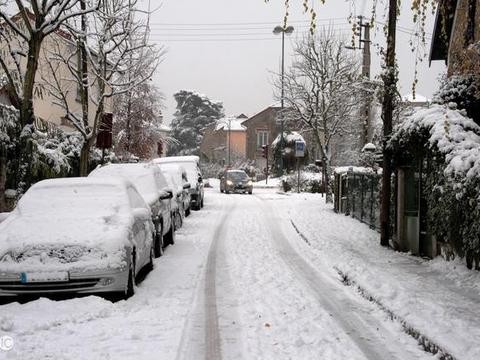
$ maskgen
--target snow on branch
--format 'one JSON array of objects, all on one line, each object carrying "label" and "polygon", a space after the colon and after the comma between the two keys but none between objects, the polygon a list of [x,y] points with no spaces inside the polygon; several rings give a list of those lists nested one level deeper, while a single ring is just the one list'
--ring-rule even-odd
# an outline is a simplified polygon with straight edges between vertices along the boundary
[{"label": "snow on branch", "polygon": [[480,179],[480,127],[474,121],[467,117],[465,111],[456,109],[456,104],[452,103],[448,105],[433,105],[427,109],[417,109],[412,113],[400,124],[395,128],[389,144],[390,149],[401,149],[407,147],[413,136],[418,136],[425,133],[425,145],[434,152],[444,156],[445,162],[445,167],[444,172],[450,179],[455,180],[462,179],[462,182],[469,182],[475,179]]}]

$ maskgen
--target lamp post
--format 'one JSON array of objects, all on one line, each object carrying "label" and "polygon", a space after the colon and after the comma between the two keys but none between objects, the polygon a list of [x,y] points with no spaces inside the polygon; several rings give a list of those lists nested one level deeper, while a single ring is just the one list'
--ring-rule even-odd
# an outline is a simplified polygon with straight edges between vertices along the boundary
[{"label": "lamp post", "polygon": [[294,30],[293,26],[283,27],[285,26],[276,26],[273,31],[274,35],[282,34],[282,41],[281,64],[281,118],[280,122],[281,126],[280,151],[280,156],[279,160],[280,164],[280,169],[283,176],[283,170],[284,166],[283,161],[284,137],[284,120],[283,116],[284,102],[284,40],[285,34],[291,34]]},{"label": "lamp post", "polygon": [[230,170],[231,166],[231,120],[233,119],[229,118],[228,121],[228,167]]}]

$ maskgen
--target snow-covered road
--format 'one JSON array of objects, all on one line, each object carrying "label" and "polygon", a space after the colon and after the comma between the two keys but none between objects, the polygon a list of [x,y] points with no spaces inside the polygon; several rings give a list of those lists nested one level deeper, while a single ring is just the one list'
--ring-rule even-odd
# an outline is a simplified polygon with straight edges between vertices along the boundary
[{"label": "snow-covered road", "polygon": [[276,193],[274,189],[258,189],[254,195],[220,194],[217,189],[211,189],[206,193],[204,209],[187,218],[177,235],[176,244],[168,248],[163,257],[156,260],[154,269],[139,286],[133,298],[115,303],[94,296],[58,301],[42,299],[23,304],[13,303],[0,306],[0,335],[10,335],[15,343],[12,350],[0,353],[1,359],[233,359],[425,359],[434,357],[420,349],[416,341],[404,333],[399,323],[391,320],[386,313],[345,285],[330,264],[312,260],[312,250],[293,227],[288,214],[292,211],[301,214],[302,208],[290,201],[288,195]]}]

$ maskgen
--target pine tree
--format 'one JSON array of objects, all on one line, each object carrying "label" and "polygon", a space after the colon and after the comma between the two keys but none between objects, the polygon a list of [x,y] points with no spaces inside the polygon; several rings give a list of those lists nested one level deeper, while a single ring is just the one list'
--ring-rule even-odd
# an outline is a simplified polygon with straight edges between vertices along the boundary
[{"label": "pine tree", "polygon": [[169,147],[168,155],[198,155],[203,136],[203,129],[212,124],[224,116],[223,104],[219,102],[213,102],[205,96],[192,91],[182,90],[174,94],[177,105],[173,120],[171,124],[172,130],[172,136],[179,142]]}]

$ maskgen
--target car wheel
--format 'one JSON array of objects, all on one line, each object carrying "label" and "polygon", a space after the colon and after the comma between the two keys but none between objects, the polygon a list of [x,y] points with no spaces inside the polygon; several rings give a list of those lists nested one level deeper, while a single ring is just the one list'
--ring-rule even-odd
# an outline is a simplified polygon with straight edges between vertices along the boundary
[{"label": "car wheel", "polygon": [[183,224],[182,217],[179,211],[177,211],[175,215],[176,221],[176,229],[174,230],[181,228]]},{"label": "car wheel", "polygon": [[124,297],[125,300],[133,296],[135,292],[135,263],[134,258],[135,256],[133,252],[130,262],[129,276],[128,277],[126,289]]},{"label": "car wheel", "polygon": [[163,255],[163,235],[162,237],[163,229],[161,225],[159,230],[157,226],[157,228],[156,235],[154,239],[154,252],[155,258],[157,258]]},{"label": "car wheel", "polygon": [[204,202],[203,197],[200,204],[200,208],[203,208],[204,206]]},{"label": "car wheel", "polygon": [[188,217],[190,214],[190,206],[189,208],[185,210],[185,217]]},{"label": "car wheel", "polygon": [[250,191],[247,193],[251,195],[252,193],[252,191]]},{"label": "car wheel", "polygon": [[149,272],[153,270],[154,266],[155,248],[153,243],[152,246],[150,250],[149,261],[146,267],[147,272]]},{"label": "car wheel", "polygon": [[173,228],[174,228],[173,224],[172,222],[172,227],[171,225],[170,229],[164,237],[164,244],[167,245],[173,245],[175,242],[175,232]]}]

